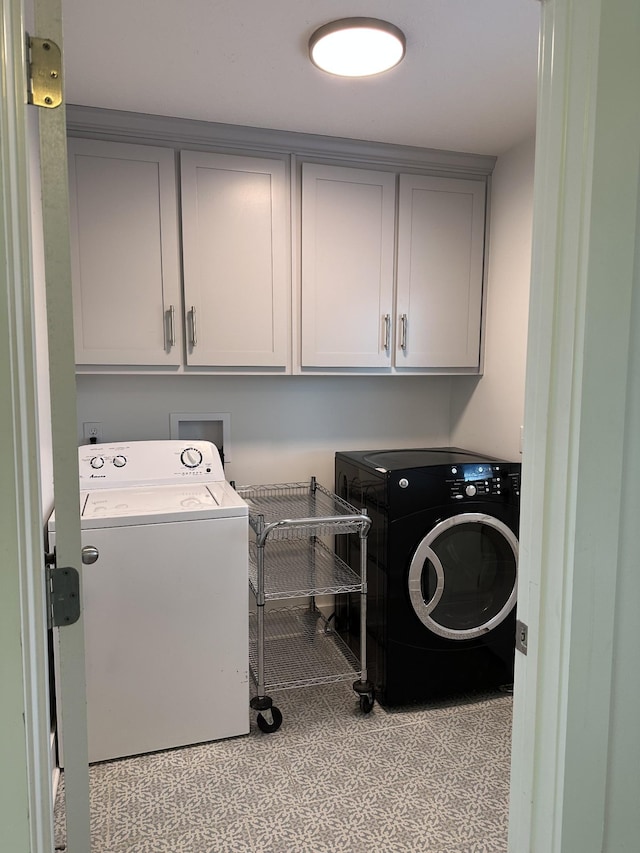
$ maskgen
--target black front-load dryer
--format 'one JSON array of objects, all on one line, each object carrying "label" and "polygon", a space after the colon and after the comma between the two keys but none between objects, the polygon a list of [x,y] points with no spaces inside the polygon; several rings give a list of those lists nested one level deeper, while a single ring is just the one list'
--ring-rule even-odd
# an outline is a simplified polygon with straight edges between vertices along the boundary
[{"label": "black front-load dryer", "polygon": [[[510,684],[513,679],[521,464],[503,461],[456,448],[422,448],[381,451],[339,452],[335,457],[336,491],[342,498],[371,515],[372,525],[367,540],[367,608],[366,629],[368,674],[382,703],[393,705]],[[335,627],[360,657],[360,596],[338,596]],[[359,537],[335,537],[338,554],[359,573]]]}]

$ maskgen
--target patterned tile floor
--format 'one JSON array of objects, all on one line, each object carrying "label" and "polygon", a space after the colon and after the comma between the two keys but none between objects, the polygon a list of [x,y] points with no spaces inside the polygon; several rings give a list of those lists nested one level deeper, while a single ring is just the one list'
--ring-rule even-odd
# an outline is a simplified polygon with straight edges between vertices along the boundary
[{"label": "patterned tile floor", "polygon": [[[90,771],[92,853],[361,853],[502,853],[506,852],[512,699],[503,693],[461,697],[454,702],[389,709],[376,705],[369,715],[362,714],[350,685],[342,683],[279,693],[273,697],[285,716],[281,730],[269,735],[261,733],[253,719],[249,736],[94,765]],[[65,851],[63,779],[55,808],[56,850]]]}]

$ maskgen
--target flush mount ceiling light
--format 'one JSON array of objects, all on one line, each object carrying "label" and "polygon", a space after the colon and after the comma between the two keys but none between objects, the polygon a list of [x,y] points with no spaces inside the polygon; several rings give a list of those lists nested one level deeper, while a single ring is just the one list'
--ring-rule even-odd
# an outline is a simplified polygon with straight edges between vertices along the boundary
[{"label": "flush mount ceiling light", "polygon": [[354,77],[370,76],[387,70],[398,64],[404,56],[406,43],[404,33],[391,23],[373,18],[361,17],[343,19],[326,24],[314,32],[309,41],[309,52],[312,62],[320,69],[339,76]]}]

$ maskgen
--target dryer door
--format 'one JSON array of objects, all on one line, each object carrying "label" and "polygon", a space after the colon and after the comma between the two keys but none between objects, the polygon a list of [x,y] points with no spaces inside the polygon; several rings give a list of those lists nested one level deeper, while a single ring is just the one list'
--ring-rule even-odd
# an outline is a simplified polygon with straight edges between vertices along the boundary
[{"label": "dryer door", "polygon": [[439,523],[420,541],[411,561],[408,576],[409,597],[416,615],[433,633],[449,639],[466,640],[484,635],[499,625],[511,612],[516,602],[517,584],[518,544],[516,536],[504,523],[492,516],[481,513],[461,513]]}]

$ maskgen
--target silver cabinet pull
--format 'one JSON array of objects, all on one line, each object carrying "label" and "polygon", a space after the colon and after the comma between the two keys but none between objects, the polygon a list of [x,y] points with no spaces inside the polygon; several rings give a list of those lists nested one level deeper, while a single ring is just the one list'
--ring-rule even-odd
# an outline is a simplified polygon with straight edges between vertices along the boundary
[{"label": "silver cabinet pull", "polygon": [[400,346],[403,351],[406,351],[407,347],[407,325],[408,319],[406,313],[401,315],[400,322]]},{"label": "silver cabinet pull", "polygon": [[191,320],[191,344],[192,348],[195,348],[197,344],[197,336],[196,313],[196,308],[192,305],[190,310]]},{"label": "silver cabinet pull", "polygon": [[175,345],[176,340],[175,337],[175,309],[174,305],[170,305],[168,312],[169,326],[169,334],[168,343],[170,349]]},{"label": "silver cabinet pull", "polygon": [[384,329],[383,348],[388,351],[390,347],[390,325],[391,319],[390,314],[385,314],[383,319],[384,325]]},{"label": "silver cabinet pull", "polygon": [[83,547],[81,551],[81,555],[82,563],[86,565],[91,565],[95,563],[99,557],[99,552],[96,546],[88,545]]}]

